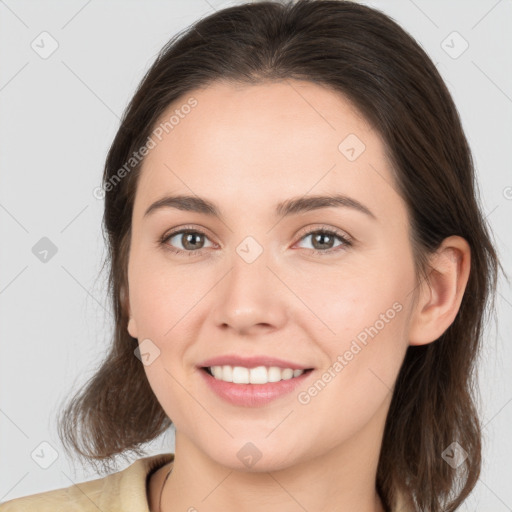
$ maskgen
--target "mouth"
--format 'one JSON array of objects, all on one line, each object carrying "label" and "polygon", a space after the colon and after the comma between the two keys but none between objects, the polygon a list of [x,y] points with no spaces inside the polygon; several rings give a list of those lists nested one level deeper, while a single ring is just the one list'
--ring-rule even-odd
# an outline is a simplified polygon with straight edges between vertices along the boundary
[{"label": "mouth", "polygon": [[312,372],[313,368],[300,369],[284,368],[273,366],[268,367],[264,366],[260,366],[249,368],[240,366],[220,365],[215,366],[201,367],[200,369],[215,379],[221,381],[236,384],[248,384],[261,385],[283,381],[297,378],[303,375]]},{"label": "mouth", "polygon": [[231,405],[239,407],[257,407],[264,406],[277,399],[290,399],[291,393],[300,386],[306,386],[313,373],[314,368],[300,369],[261,366],[252,368],[225,365],[221,366],[204,366],[197,368],[207,388],[216,396]]}]

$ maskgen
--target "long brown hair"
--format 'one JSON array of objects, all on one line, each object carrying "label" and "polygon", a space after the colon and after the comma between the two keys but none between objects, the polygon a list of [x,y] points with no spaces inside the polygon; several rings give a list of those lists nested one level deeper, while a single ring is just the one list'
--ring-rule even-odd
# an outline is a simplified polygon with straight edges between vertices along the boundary
[{"label": "long brown hair", "polygon": [[[102,462],[102,470],[110,473],[114,456],[133,452],[141,456],[141,445],[156,438],[172,425],[150,387],[139,359],[133,355],[138,342],[127,331],[127,314],[123,297],[127,287],[127,263],[131,232],[131,218],[141,162],[130,159],[145,144],[168,105],[216,81],[251,84],[296,78],[329,87],[353,103],[383,138],[400,193],[408,208],[418,280],[428,278],[427,256],[438,248],[444,238],[454,234],[464,237],[471,247],[471,272],[459,311],[451,326],[432,344],[409,347],[398,376],[386,424],[377,473],[377,489],[386,508],[390,507],[399,491],[413,497],[418,510],[453,511],[463,502],[478,481],[481,463],[481,427],[476,404],[476,369],[486,312],[493,311],[499,262],[480,208],[472,157],[454,102],[432,61],[410,35],[381,11],[346,0],[299,0],[295,2],[255,2],[226,8],[202,19],[173,37],[163,48],[142,81],[127,108],[106,159],[103,178],[105,197],[104,226],[106,234],[109,291],[115,318],[112,344],[103,363],[86,385],[71,399],[59,419],[59,434],[69,454],[68,446],[88,463]],[[469,454],[457,469],[446,463],[440,454],[455,441]]]}]

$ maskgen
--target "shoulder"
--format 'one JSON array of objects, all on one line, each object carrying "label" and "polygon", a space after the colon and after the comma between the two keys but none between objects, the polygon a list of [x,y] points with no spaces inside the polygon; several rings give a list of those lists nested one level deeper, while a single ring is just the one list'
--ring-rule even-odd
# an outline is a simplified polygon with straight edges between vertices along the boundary
[{"label": "shoulder", "polygon": [[147,485],[147,477],[155,470],[173,460],[174,454],[166,453],[138,459],[122,471],[97,479],[75,484],[68,487],[35,494],[11,500],[0,504],[0,512],[57,512],[61,511],[88,512],[98,512],[98,510],[132,512],[148,512]]}]

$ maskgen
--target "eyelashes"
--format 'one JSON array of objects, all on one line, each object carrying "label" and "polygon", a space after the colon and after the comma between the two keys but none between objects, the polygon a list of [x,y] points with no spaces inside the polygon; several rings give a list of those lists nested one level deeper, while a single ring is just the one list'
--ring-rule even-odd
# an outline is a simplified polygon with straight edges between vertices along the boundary
[{"label": "eyelashes", "polygon": [[[326,249],[306,248],[305,250],[312,254],[322,256],[337,254],[350,248],[353,244],[350,238],[342,232],[329,227],[316,227],[316,228],[301,232],[298,240],[294,245],[308,238],[313,238],[313,243],[319,242],[328,244],[333,241],[339,240],[339,244]],[[165,234],[160,238],[159,243],[167,250],[180,256],[190,257],[203,255],[210,247],[214,247],[217,245],[210,241],[211,246],[189,249],[180,249],[169,243],[171,239],[177,238],[182,246],[184,241],[187,245],[199,239],[203,238],[209,241],[208,235],[200,229],[193,227],[185,227]],[[188,235],[188,239],[183,238]]]},{"label": "eyelashes", "polygon": [[187,256],[196,256],[204,253],[205,248],[193,249],[195,250],[178,249],[168,243],[171,239],[178,236],[182,237],[186,235],[198,235],[202,237],[208,238],[207,234],[200,230],[195,228],[187,228],[175,231],[163,236],[161,242],[167,249],[176,254],[180,254],[186,253]]}]

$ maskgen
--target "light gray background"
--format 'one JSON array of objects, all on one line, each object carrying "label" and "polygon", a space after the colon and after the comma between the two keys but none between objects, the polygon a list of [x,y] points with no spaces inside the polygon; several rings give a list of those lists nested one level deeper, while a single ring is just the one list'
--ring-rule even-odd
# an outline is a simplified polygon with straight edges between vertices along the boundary
[{"label": "light gray background", "polygon": [[[0,1],[0,142],[0,225],[1,241],[0,264],[0,502],[98,477],[74,467],[73,461],[66,460],[54,426],[58,403],[87,380],[100,363],[110,339],[112,317],[106,306],[105,275],[98,276],[105,249],[100,231],[103,203],[91,193],[100,183],[105,156],[118,126],[119,118],[139,82],[160,49],[173,34],[216,9],[239,3],[209,0],[137,1]],[[473,152],[480,182],[483,208],[495,234],[496,244],[507,272],[511,270],[512,231],[509,226],[512,209],[511,135],[512,131],[512,2],[508,0],[451,1],[399,0],[365,2],[391,15],[418,40],[437,65],[456,102]],[[512,443],[510,436],[512,421],[512,293],[507,283],[501,280],[498,302],[499,327],[488,324],[480,374],[484,431],[484,466],[480,482],[463,510],[498,512],[512,510]],[[42,46],[40,34],[45,30],[59,43],[56,51],[45,60],[30,47],[33,41]],[[57,246],[57,253],[42,263],[31,250],[42,237],[47,237]],[[173,430],[148,445],[147,455],[174,450]],[[52,454],[58,457],[46,470],[39,465],[52,462]],[[460,56],[465,41],[470,45]]]}]

